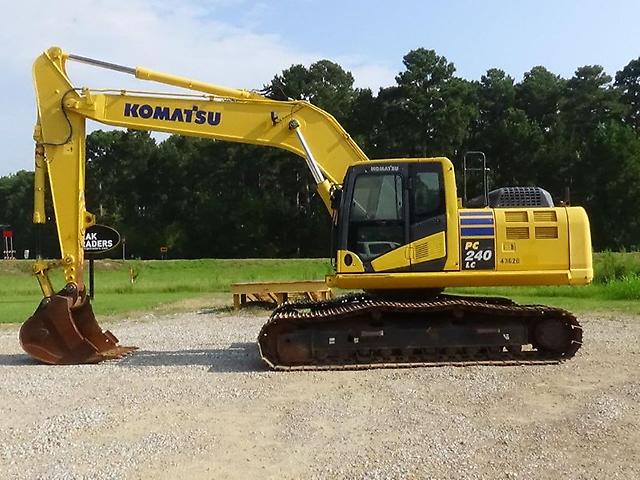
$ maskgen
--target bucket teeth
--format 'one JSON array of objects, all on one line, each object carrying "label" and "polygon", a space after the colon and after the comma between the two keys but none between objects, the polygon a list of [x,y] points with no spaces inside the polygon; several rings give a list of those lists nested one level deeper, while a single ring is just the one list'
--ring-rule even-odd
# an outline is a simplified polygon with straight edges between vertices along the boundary
[{"label": "bucket teeth", "polygon": [[80,302],[75,302],[74,296],[65,295],[64,290],[57,294],[44,299],[34,313],[21,327],[19,336],[21,345],[25,352],[37,360],[49,364],[74,364],[97,363],[101,361],[122,358],[138,348],[118,346],[118,339],[109,331],[102,331],[96,320],[89,299],[82,294]]}]

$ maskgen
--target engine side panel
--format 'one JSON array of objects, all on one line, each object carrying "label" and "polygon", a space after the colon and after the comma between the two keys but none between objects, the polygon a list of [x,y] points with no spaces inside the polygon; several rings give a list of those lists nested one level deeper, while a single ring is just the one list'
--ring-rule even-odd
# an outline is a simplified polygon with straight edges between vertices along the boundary
[{"label": "engine side panel", "polygon": [[495,209],[496,227],[496,271],[550,270],[568,270],[570,265],[569,238],[569,228],[567,218],[566,208],[511,208],[507,209]]}]

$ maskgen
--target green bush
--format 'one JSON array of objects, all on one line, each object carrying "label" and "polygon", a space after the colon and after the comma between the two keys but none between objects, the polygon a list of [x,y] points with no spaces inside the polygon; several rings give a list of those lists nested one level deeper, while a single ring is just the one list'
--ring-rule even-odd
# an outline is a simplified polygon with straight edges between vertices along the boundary
[{"label": "green bush", "polygon": [[636,277],[640,277],[640,257],[638,253],[616,252],[606,251],[594,255],[594,283],[605,284],[620,280],[630,279]]},{"label": "green bush", "polygon": [[640,276],[634,274],[634,275],[622,278],[622,279],[612,281],[607,283],[606,288],[602,292],[601,297],[610,300],[640,300]]}]

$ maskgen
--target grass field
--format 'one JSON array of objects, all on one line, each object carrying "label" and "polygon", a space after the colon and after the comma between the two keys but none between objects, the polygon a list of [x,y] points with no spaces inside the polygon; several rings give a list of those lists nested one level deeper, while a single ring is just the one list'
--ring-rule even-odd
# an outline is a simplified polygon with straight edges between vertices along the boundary
[{"label": "grass field", "polygon": [[[97,315],[110,315],[128,312],[187,308],[195,304],[204,305],[226,301],[231,304],[230,287],[231,283],[266,280],[302,280],[321,279],[332,269],[327,259],[202,259],[204,260],[131,261],[103,260],[95,262],[95,292],[94,309]],[[40,301],[41,295],[35,278],[31,274],[32,261],[0,261],[0,323],[22,322],[29,317]],[[64,286],[60,270],[54,270],[51,275],[55,288]],[[132,271],[136,276],[135,283],[131,282]]]},{"label": "grass field", "polygon": [[[96,262],[96,297],[93,303],[96,313],[102,316],[134,312],[178,310],[210,305],[231,304],[230,286],[233,282],[322,279],[332,269],[327,259],[251,259],[233,260],[203,259],[204,260],[128,261],[104,260]],[[595,255],[596,282],[587,287],[528,287],[455,289],[461,293],[506,296],[522,303],[540,303],[564,307],[573,311],[614,311],[640,313],[640,253],[606,253]],[[41,299],[35,278],[31,274],[31,261],[0,261],[0,323],[23,322],[33,311]],[[51,275],[56,287],[63,285],[60,272],[56,271]],[[136,282],[130,282],[133,275]]]}]

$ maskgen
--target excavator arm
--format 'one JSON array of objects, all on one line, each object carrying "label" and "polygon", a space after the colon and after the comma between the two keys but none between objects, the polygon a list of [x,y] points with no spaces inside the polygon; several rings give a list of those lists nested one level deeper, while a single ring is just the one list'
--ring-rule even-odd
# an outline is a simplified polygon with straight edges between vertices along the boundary
[{"label": "excavator arm", "polygon": [[[85,152],[86,120],[91,119],[107,125],[275,147],[292,152],[305,159],[316,183],[319,195],[331,213],[331,190],[342,182],[348,167],[368,159],[347,133],[331,115],[305,101],[275,101],[254,92],[223,87],[142,68],[132,68],[69,54],[53,46],[37,58],[32,69],[38,110],[34,138],[36,143],[34,223],[44,223],[45,180],[48,176],[62,258],[55,262],[35,261],[34,270],[45,297],[34,314],[22,327],[20,337],[24,349],[34,357],[47,363],[72,363],[95,362],[129,353],[128,347],[118,347],[115,337],[98,326],[85,293],[83,242],[85,229],[95,223],[95,217],[85,209]],[[191,90],[188,94],[95,90],[74,87],[66,72],[66,61],[76,61],[133,75],[140,79]],[[57,294],[48,276],[49,268],[59,266],[64,269],[65,287]]]}]

